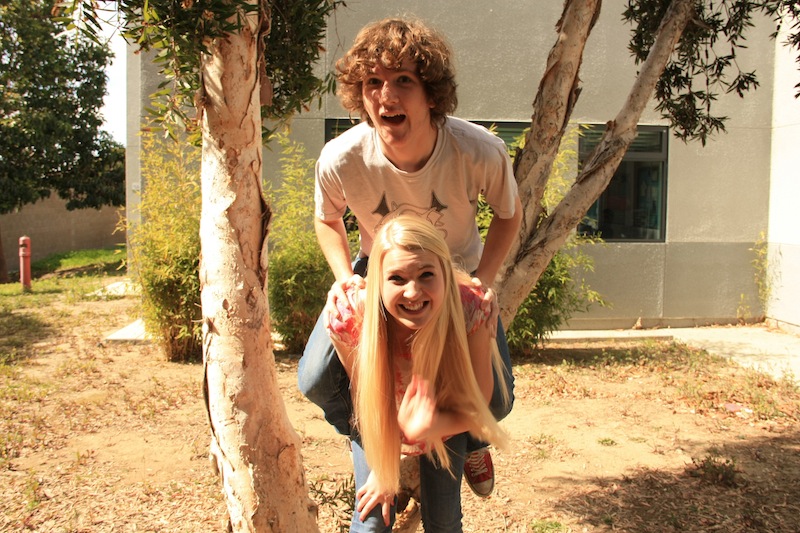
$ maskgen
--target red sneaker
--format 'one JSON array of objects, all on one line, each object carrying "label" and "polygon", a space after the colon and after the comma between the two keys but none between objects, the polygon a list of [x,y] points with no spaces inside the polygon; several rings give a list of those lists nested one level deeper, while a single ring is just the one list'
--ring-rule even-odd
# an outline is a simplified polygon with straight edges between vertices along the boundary
[{"label": "red sneaker", "polygon": [[486,498],[491,495],[494,487],[494,472],[492,459],[488,447],[484,447],[467,454],[464,466],[464,473],[467,483],[474,493],[480,497]]}]

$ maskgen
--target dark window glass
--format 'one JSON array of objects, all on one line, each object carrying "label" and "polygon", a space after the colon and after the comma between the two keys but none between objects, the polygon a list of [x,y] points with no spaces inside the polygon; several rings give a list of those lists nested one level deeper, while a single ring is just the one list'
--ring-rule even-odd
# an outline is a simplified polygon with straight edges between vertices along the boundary
[{"label": "dark window glass", "polygon": [[[608,241],[652,241],[659,242],[665,240],[666,167],[667,163],[667,127],[640,126],[636,138],[624,156],[608,187],[590,209],[578,229],[585,234],[596,234]],[[585,129],[579,140],[580,161],[584,161],[599,142],[605,126],[593,125]]]}]

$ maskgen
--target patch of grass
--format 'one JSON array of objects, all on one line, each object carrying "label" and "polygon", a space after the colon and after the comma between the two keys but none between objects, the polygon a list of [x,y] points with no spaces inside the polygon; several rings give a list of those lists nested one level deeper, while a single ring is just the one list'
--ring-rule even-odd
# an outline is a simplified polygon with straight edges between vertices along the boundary
[{"label": "patch of grass", "polygon": [[[96,292],[104,287],[107,273],[82,273],[84,274],[67,277],[53,277],[33,279],[30,291],[23,291],[21,284],[0,284],[0,311],[44,308],[56,301],[63,300],[70,304],[79,301],[94,301],[109,298]],[[125,272],[114,272],[118,275],[123,275]]]},{"label": "patch of grass", "polygon": [[32,262],[31,267],[31,274],[33,278],[49,275],[63,275],[113,273],[123,268],[126,257],[126,249],[124,245],[107,248],[82,250],[53,254],[41,260]]},{"label": "patch of grass", "polygon": [[322,508],[326,508],[335,518],[340,533],[345,533],[349,531],[352,514],[355,501],[355,484],[354,477],[351,475],[341,480],[333,480],[325,476],[309,482],[309,492],[311,497]]},{"label": "patch of grass", "polygon": [[23,491],[23,495],[26,501],[26,511],[34,511],[39,505],[41,501],[40,491],[41,489],[40,483],[34,472],[30,472]]},{"label": "patch of grass", "polygon": [[58,378],[77,377],[101,373],[100,372],[97,362],[94,358],[88,357],[82,358],[68,358],[62,361],[57,367],[55,375]]},{"label": "patch of grass", "polygon": [[35,344],[53,335],[66,313],[52,308],[55,302],[73,303],[83,301],[93,301],[107,297],[97,292],[104,284],[108,273],[123,274],[119,270],[125,256],[124,246],[106,249],[88,250],[53,255],[34,263],[32,268],[40,277],[33,280],[30,291],[24,291],[19,283],[0,284],[0,364],[12,364],[29,356]]},{"label": "patch of grass", "polygon": [[149,387],[143,387],[135,393],[124,391],[123,396],[126,405],[132,413],[145,419],[152,419],[169,411],[178,408],[189,400],[195,392],[196,384],[190,381],[164,383],[155,377],[151,377]]},{"label": "patch of grass", "polygon": [[693,466],[687,468],[687,473],[694,477],[698,477],[707,483],[733,488],[741,485],[739,473],[733,459],[724,459],[712,451],[707,456],[700,460],[692,458]]},{"label": "patch of grass", "polygon": [[559,444],[557,440],[554,436],[542,433],[539,436],[526,439],[526,443],[529,443],[533,449],[526,452],[532,460],[545,460],[551,457],[554,451]]},{"label": "patch of grass", "polygon": [[24,407],[41,401],[47,394],[47,387],[35,381],[23,377],[16,366],[0,361],[0,467],[4,467],[9,461],[19,456],[23,448],[42,436],[46,430],[46,423],[42,418],[30,413]]},{"label": "patch of grass", "polygon": [[603,446],[612,447],[617,445],[618,444],[614,439],[610,438],[600,438],[599,440],[598,438],[598,443]]},{"label": "patch of grass", "polygon": [[568,529],[558,521],[546,520],[536,520],[530,523],[530,531],[534,533],[556,533],[567,532]]},{"label": "patch of grass", "polygon": [[36,314],[23,311],[25,310],[15,312],[4,306],[0,311],[0,365],[12,364],[27,356],[31,352],[33,344],[48,336],[52,333],[52,326],[45,320]]}]

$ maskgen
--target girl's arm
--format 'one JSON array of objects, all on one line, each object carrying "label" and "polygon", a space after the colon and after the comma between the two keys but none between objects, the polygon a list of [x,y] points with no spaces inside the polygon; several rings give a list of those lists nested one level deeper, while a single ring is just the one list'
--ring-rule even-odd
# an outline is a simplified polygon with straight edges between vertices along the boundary
[{"label": "girl's arm", "polygon": [[362,518],[362,520],[376,507],[380,506],[383,521],[386,526],[390,526],[390,508],[394,503],[394,499],[395,495],[390,491],[386,491],[381,488],[373,472],[370,472],[367,482],[357,491],[357,510]]},{"label": "girl's arm", "polygon": [[336,340],[332,338],[332,343],[337,353],[337,355],[351,381],[353,380],[353,366],[355,361],[356,351],[354,347],[345,343]]},{"label": "girl's arm", "polygon": [[[433,385],[415,374],[405,392],[402,402],[398,409],[398,424],[404,436],[411,441],[426,441],[442,439],[474,429],[474,422],[467,416],[455,412],[439,410],[436,405],[435,392]],[[489,366],[488,403],[492,393],[493,383],[490,362]],[[486,388],[479,382],[482,391]]]},{"label": "girl's arm", "polygon": [[494,386],[494,382],[492,364],[492,348],[491,344],[493,341],[492,324],[497,325],[496,321],[492,323],[491,318],[485,321],[473,332],[467,338],[468,342],[473,371],[479,387],[485,398],[488,404],[491,400]]},{"label": "girl's arm", "polygon": [[327,319],[325,324],[338,357],[351,381],[354,375],[353,370],[361,327],[363,311],[362,288],[357,285],[349,285],[345,292],[345,298],[334,300],[330,297],[323,312]]}]

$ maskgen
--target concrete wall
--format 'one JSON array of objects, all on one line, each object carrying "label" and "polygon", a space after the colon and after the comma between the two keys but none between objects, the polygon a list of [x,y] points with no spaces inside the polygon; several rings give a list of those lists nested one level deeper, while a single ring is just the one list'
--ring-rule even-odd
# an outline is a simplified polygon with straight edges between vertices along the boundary
[{"label": "concrete wall", "polygon": [[99,210],[89,209],[70,211],[66,210],[64,201],[53,195],[49,198],[24,207],[18,212],[0,216],[0,235],[2,239],[3,252],[9,271],[19,271],[19,238],[24,235],[31,237],[31,252],[32,262],[41,259],[51,254],[84,249],[109,247],[125,242],[125,233],[114,233],[119,219],[119,208],[106,207]]},{"label": "concrete wall", "polygon": [[785,28],[783,34],[776,40],[775,47],[776,62],[774,104],[772,120],[773,131],[772,154],[772,186],[770,192],[769,242],[769,279],[771,287],[768,316],[782,326],[800,332],[800,243],[800,233],[797,213],[800,196],[800,151],[797,144],[800,139],[800,102],[795,96],[800,78],[792,52],[781,44],[788,34]]},{"label": "concrete wall", "polygon": [[[797,197],[796,173],[786,177],[778,198],[770,198],[771,165],[798,168],[791,142],[797,139],[797,119],[782,134],[773,123],[773,95],[778,83],[790,87],[794,84],[773,79],[775,47],[769,36],[772,26],[767,19],[757,19],[757,29],[747,38],[749,48],[738,53],[737,60],[743,70],[757,69],[761,87],[744,99],[722,94],[714,112],[730,117],[726,132],[710,140],[705,147],[670,138],[667,175],[666,240],[662,243],[609,243],[586,250],[595,258],[595,272],[587,279],[614,307],[595,308],[572,319],[569,328],[630,328],[640,317],[645,326],[674,326],[731,322],[763,315],[754,276],[752,248],[769,229],[772,253],[797,261],[799,254],[797,232],[777,239],[769,209],[779,201]],[[321,70],[330,70],[364,24],[390,15],[414,15],[443,31],[453,47],[459,87],[458,117],[474,120],[529,122],[532,104],[550,50],[556,38],[555,28],[563,3],[549,0],[483,2],[474,0],[376,2],[349,0],[346,7],[337,11],[330,23]],[[588,43],[581,72],[583,90],[572,118],[576,122],[601,124],[613,119],[622,105],[638,71],[627,51],[630,29],[621,23],[624,0],[605,1],[602,13]],[[304,143],[309,157],[316,157],[324,142],[324,119],[347,117],[335,96],[327,96],[320,106],[293,119],[292,138]],[[264,150],[264,179],[278,180],[278,154]],[[769,308],[784,315],[779,305],[800,289],[786,284]],[[665,125],[652,106],[644,112],[641,124]],[[786,102],[796,112],[799,100]],[[145,80],[154,70],[142,67]]]}]

